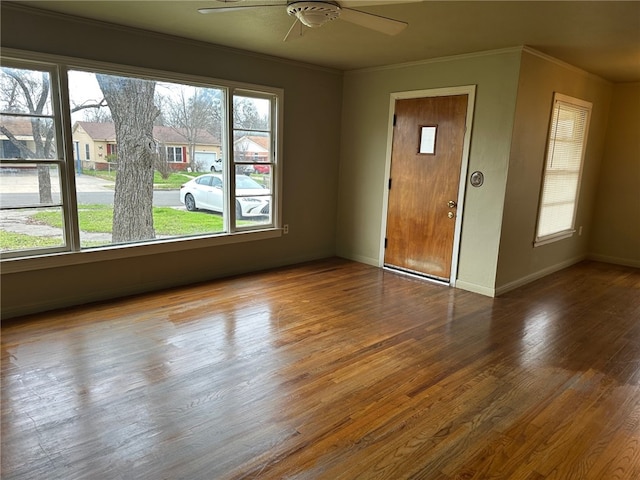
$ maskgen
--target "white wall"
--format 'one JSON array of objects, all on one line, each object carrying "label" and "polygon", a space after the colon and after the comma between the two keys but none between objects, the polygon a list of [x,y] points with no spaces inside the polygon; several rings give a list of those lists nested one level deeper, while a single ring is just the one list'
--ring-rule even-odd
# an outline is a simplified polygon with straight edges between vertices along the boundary
[{"label": "white wall", "polygon": [[603,261],[631,266],[640,267],[640,83],[614,84],[609,123],[607,130],[604,156],[599,173],[597,200],[594,212],[592,231],[589,248],[591,258]]},{"label": "white wall", "polygon": [[390,97],[391,92],[398,92],[477,84],[475,112],[470,150],[469,171],[481,170],[485,176],[485,184],[479,188],[467,187],[464,210],[458,274],[458,287],[491,295],[494,288],[510,147],[520,64],[521,48],[508,50],[448,58],[435,61],[348,72],[345,75],[343,92],[342,131],[337,239],[337,251],[342,256],[374,265],[378,264],[381,245],[381,230],[383,222],[383,204],[387,179],[385,175]]},{"label": "white wall", "polygon": [[[519,82],[516,113],[509,165],[496,285],[496,291],[500,293],[586,258],[588,251],[588,237],[592,230],[592,214],[595,202],[600,165],[604,150],[604,140],[611,93],[611,84],[599,78],[526,49],[523,53]],[[582,234],[543,246],[533,247],[549,122],[554,91],[591,102],[593,106],[576,215],[576,227],[582,226]]]}]

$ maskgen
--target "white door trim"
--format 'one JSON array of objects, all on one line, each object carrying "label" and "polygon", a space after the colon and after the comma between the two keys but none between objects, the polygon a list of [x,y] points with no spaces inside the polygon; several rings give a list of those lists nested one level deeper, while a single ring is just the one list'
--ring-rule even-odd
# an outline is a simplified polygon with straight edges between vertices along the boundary
[{"label": "white door trim", "polygon": [[459,187],[457,203],[457,213],[455,227],[450,281],[449,285],[454,287],[456,282],[464,208],[464,200],[466,188],[470,146],[475,99],[476,84],[467,86],[449,87],[433,89],[399,92],[391,92],[390,97],[385,172],[383,188],[383,215],[381,225],[380,245],[378,266],[383,267],[385,250],[384,246],[386,233],[388,208],[390,171],[393,139],[393,120],[395,112],[395,100],[404,99],[460,95],[466,94],[468,97],[465,134],[464,135]]}]

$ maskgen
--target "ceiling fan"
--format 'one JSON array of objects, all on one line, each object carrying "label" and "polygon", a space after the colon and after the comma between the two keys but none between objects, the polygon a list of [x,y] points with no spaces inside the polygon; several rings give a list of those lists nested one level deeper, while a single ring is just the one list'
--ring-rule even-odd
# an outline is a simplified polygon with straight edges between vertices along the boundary
[{"label": "ceiling fan", "polygon": [[[406,22],[401,21],[341,6],[339,2],[331,0],[308,0],[304,1],[288,0],[286,2],[245,5],[238,5],[197,9],[201,14],[221,13],[240,10],[267,7],[286,7],[287,14],[297,17],[283,40],[287,41],[303,35],[305,26],[311,28],[317,28],[332,20],[339,19],[355,24],[389,35],[395,35],[399,33],[407,26]],[[234,3],[241,0],[217,0],[223,3]]]}]

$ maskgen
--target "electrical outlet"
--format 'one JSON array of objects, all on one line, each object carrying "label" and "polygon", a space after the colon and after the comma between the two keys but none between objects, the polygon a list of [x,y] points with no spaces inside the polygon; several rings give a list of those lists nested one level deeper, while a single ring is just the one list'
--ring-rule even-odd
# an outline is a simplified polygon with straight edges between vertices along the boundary
[{"label": "electrical outlet", "polygon": [[289,232],[289,226],[288,224],[284,224],[283,227],[283,234],[288,234]]}]

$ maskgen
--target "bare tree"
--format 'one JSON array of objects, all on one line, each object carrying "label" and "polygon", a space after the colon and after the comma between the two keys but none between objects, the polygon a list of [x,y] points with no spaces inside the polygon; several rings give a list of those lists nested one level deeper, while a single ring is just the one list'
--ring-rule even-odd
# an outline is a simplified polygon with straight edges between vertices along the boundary
[{"label": "bare tree", "polygon": [[114,215],[112,237],[114,243],[151,239],[155,238],[153,223],[153,184],[155,145],[153,137],[153,124],[159,112],[154,103],[155,82],[148,80],[115,76],[103,74],[96,74],[96,78],[110,109],[115,126],[118,161],[118,169],[116,177],[114,203]]},{"label": "bare tree", "polygon": [[167,155],[166,145],[162,143],[158,144],[157,152],[153,155],[154,169],[160,174],[163,179],[168,179],[172,171],[169,162]]},{"label": "bare tree", "polygon": [[113,123],[110,112],[108,108],[90,108],[84,107],[88,109],[84,113],[84,120],[88,122],[101,123]]},{"label": "bare tree", "polygon": [[235,129],[251,130],[255,129],[264,130],[268,128],[268,117],[261,115],[252,99],[244,97],[234,97],[234,104],[233,112],[234,122]]},{"label": "bare tree", "polygon": [[170,126],[179,131],[180,134],[184,136],[187,142],[188,154],[190,161],[190,166],[194,172],[197,168],[195,157],[195,148],[202,134],[211,123],[211,118],[214,113],[212,104],[209,97],[204,92],[208,89],[195,88],[192,95],[188,95],[183,87],[177,97],[173,100],[166,98],[167,114],[167,120]]}]

